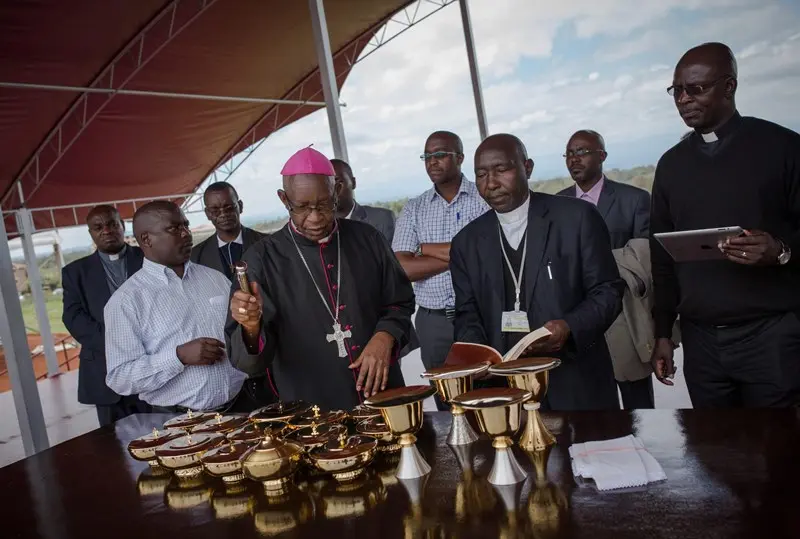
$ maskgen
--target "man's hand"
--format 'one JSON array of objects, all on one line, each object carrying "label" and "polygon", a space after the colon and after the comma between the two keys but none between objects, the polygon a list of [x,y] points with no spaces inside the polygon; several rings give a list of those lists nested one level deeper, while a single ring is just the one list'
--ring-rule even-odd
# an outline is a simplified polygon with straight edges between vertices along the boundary
[{"label": "man's hand", "polygon": [[764,266],[777,264],[781,249],[781,244],[769,234],[758,230],[746,231],[743,236],[739,236],[727,239],[719,244],[719,248],[729,261],[745,265],[757,265]]},{"label": "man's hand", "polygon": [[668,378],[674,376],[675,370],[673,357],[674,353],[674,345],[670,339],[666,338],[657,338],[655,344],[651,357],[651,362],[656,378],[662,383],[669,386],[673,386],[675,384]]},{"label": "man's hand", "polygon": [[427,244],[422,244],[420,249],[423,256],[429,256],[445,262],[449,263],[450,259],[450,243],[429,243]]},{"label": "man's hand", "polygon": [[539,340],[533,343],[523,352],[522,356],[531,355],[541,355],[547,353],[557,352],[561,350],[569,337],[571,332],[567,324],[564,320],[553,320],[545,323],[544,327],[548,329],[551,333],[548,337]]},{"label": "man's hand", "polygon": [[360,392],[363,386],[365,398],[385,389],[388,381],[391,354],[395,341],[391,335],[382,331],[375,334],[370,340],[357,360],[348,367],[352,369],[360,369],[356,384],[356,390]]},{"label": "man's hand", "polygon": [[176,352],[178,359],[185,365],[211,365],[221,360],[225,357],[225,345],[221,341],[211,338],[198,338],[177,347]]},{"label": "man's hand", "polygon": [[235,291],[231,299],[230,306],[230,310],[232,318],[241,325],[248,334],[256,334],[260,332],[261,326],[262,307],[263,307],[258,284],[251,281],[250,286],[253,296],[241,290]]}]

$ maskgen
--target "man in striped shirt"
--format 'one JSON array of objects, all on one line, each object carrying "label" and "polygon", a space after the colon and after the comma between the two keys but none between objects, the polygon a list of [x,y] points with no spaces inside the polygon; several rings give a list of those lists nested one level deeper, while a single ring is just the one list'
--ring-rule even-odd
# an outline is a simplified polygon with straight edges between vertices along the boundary
[{"label": "man in striped shirt", "polygon": [[104,310],[108,386],[121,395],[137,394],[157,411],[180,412],[187,410],[224,411],[237,412],[236,401],[246,376],[232,366],[225,351],[224,330],[231,284],[222,272],[189,262],[192,244],[188,221],[181,210],[171,202],[157,201],[148,204],[139,209],[134,217],[134,233],[145,257],[141,270],[129,278],[110,299]]},{"label": "man in striped shirt", "polygon": [[[443,365],[453,341],[454,335],[455,296],[449,270],[449,252],[451,239],[465,226],[488,210],[488,206],[480,196],[474,183],[467,180],[460,170],[464,157],[462,141],[456,134],[439,130],[428,137],[422,157],[428,175],[434,185],[421,195],[408,201],[397,220],[392,246],[400,263],[413,284],[418,307],[415,323],[421,349],[421,357],[426,370]],[[438,409],[447,409],[438,399]]]}]

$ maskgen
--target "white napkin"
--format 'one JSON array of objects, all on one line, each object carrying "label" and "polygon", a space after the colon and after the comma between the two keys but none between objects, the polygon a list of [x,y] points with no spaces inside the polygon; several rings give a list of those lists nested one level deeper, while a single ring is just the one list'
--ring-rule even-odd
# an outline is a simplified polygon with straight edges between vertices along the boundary
[{"label": "white napkin", "polygon": [[609,440],[573,444],[569,449],[574,476],[586,479],[593,479],[599,490],[607,490],[639,486],[666,479],[663,469],[646,449],[638,437],[630,436]]}]

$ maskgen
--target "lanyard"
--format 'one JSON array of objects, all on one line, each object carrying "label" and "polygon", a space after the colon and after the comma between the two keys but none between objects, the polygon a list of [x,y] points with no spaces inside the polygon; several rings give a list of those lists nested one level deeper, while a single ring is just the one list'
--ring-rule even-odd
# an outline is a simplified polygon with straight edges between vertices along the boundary
[{"label": "lanyard", "polygon": [[514,312],[520,312],[520,299],[521,283],[524,270],[526,256],[527,244],[526,240],[527,230],[523,235],[522,241],[523,245],[522,257],[520,265],[519,275],[515,274],[505,249],[503,239],[502,228],[498,223],[498,232],[500,240],[500,246],[506,263],[513,280],[515,288],[515,297]]}]

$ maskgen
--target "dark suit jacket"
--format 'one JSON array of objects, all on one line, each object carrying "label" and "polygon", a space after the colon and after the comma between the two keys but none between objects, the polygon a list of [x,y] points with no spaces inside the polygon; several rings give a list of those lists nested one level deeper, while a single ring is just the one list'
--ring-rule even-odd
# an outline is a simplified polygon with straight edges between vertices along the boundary
[{"label": "dark suit jacket", "polygon": [[[551,320],[564,319],[570,327],[571,335],[564,349],[558,355],[562,360],[561,366],[551,372],[547,401],[551,408],[561,410],[601,409],[619,409],[619,404],[610,356],[603,335],[621,311],[624,283],[621,279],[610,246],[609,235],[600,215],[593,206],[575,199],[531,192],[528,221],[527,250],[524,272],[524,290],[530,327],[534,330]],[[504,307],[503,257],[498,236],[499,223],[495,212],[489,211],[469,224],[456,235],[451,245],[450,269],[456,297],[455,340],[487,344],[505,354],[500,318]]]},{"label": "dark suit jacket", "polygon": [[356,203],[355,204],[351,218],[353,220],[365,222],[371,225],[383,234],[391,244],[393,240],[395,225],[395,217],[391,210],[387,209],[368,206],[363,206]]},{"label": "dark suit jacket", "polygon": [[[220,258],[217,234],[213,235],[194,247],[191,252],[190,259],[193,262],[219,271],[225,274],[222,259]],[[243,252],[247,251],[248,248],[262,239],[266,235],[246,227],[242,227]]]},{"label": "dark suit jacket", "polygon": [[[96,252],[71,263],[62,268],[63,308],[62,320],[70,334],[81,345],[78,390],[78,401],[84,404],[101,405],[115,404],[121,397],[106,385],[106,366],[104,332],[104,308],[111,296],[104,267],[99,254]],[[128,246],[125,255],[129,277],[141,269],[144,257],[142,251],[137,247]]]},{"label": "dark suit jacket", "polygon": [[[650,194],[643,189],[634,186],[612,181],[606,177],[602,188],[597,207],[609,230],[612,249],[623,248],[631,238],[649,238],[650,209]],[[576,191],[576,186],[572,186],[560,191],[558,195],[575,197]]]}]

